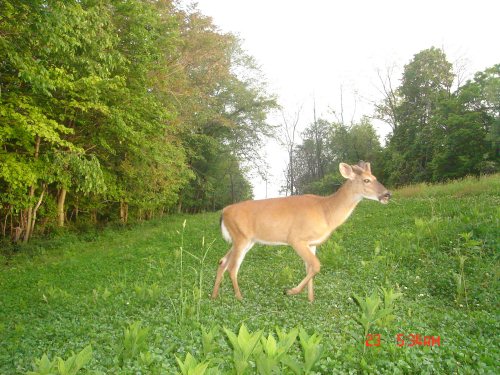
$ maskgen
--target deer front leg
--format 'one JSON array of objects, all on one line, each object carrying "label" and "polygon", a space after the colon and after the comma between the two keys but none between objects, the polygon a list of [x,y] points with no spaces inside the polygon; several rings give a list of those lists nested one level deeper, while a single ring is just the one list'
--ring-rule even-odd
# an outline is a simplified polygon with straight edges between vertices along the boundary
[{"label": "deer front leg", "polygon": [[303,259],[306,266],[306,275],[304,279],[294,288],[288,290],[287,293],[289,295],[294,295],[299,293],[303,290],[306,285],[308,285],[308,298],[311,303],[314,299],[313,280],[314,276],[320,271],[320,263],[318,259],[315,254],[316,248],[314,247],[310,247],[306,244],[300,244],[292,246],[298,254]]},{"label": "deer front leg", "polygon": [[[314,300],[314,293],[313,282],[313,278],[311,278],[308,283],[307,285],[308,287],[308,300],[311,302],[315,301]],[[316,246],[309,246],[310,250],[315,256],[316,252]],[[309,273],[309,268],[306,263],[306,274]]]},{"label": "deer front leg", "polygon": [[235,296],[238,300],[242,300],[242,295],[238,283],[237,279],[238,271],[244,258],[246,254],[250,249],[253,245],[253,242],[246,240],[233,245],[233,250],[229,259],[227,269],[229,273],[233,286]]}]

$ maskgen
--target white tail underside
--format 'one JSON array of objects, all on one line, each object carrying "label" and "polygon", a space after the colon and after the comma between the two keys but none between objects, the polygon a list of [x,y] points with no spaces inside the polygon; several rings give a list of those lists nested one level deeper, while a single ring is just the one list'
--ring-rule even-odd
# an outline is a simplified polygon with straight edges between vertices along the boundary
[{"label": "white tail underside", "polygon": [[223,219],[221,222],[221,229],[223,237],[227,243],[232,243],[232,239],[225,225]]}]

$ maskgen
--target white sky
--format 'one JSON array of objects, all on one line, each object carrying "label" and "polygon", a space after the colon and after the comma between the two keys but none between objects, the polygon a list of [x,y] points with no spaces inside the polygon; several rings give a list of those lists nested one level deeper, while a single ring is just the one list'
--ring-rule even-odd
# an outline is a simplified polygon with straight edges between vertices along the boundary
[{"label": "white sky", "polygon": [[[314,0],[197,0],[198,7],[202,13],[213,18],[214,23],[224,32],[234,33],[242,39],[244,49],[258,61],[269,85],[269,91],[278,95],[279,102],[291,117],[303,105],[299,125],[302,130],[313,121],[312,102],[315,97],[317,116],[331,120],[336,119],[331,110],[340,111],[340,92],[342,86],[343,96],[344,118],[347,122],[373,113],[372,103],[381,99],[377,69],[383,70],[394,65],[398,67],[393,82],[398,83],[403,66],[409,62],[415,54],[432,46],[443,48],[450,62],[464,64],[469,78],[476,72],[500,62],[499,40],[500,36],[500,0],[455,1],[449,0],[392,1],[388,0],[346,0],[342,1]],[[266,150],[270,164],[270,181],[268,187],[268,197],[278,196],[279,187],[283,184],[286,155],[284,151],[277,152],[279,146],[271,141]],[[253,180],[255,198],[265,198],[265,184],[259,177]],[[383,138],[389,127],[377,123],[379,133]],[[281,115],[271,116],[270,121],[277,126],[280,122]]]}]

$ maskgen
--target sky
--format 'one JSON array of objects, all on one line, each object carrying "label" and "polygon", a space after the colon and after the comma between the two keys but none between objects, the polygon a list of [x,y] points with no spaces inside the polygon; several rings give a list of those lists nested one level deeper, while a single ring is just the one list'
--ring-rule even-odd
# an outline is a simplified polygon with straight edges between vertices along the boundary
[{"label": "sky", "polygon": [[[313,122],[313,103],[315,103],[317,117],[333,121],[340,117],[341,107],[345,122],[357,121],[364,115],[373,115],[373,104],[382,100],[381,86],[377,71],[384,72],[393,67],[393,82],[398,84],[404,65],[410,62],[415,54],[432,46],[443,49],[449,61],[460,67],[465,78],[471,78],[475,73],[500,62],[500,30],[498,19],[500,12],[500,1],[490,0],[461,1],[437,0],[430,1],[348,0],[341,1],[327,0],[198,0],[198,9],[205,15],[211,17],[222,32],[230,32],[239,36],[245,51],[256,59],[268,84],[268,92],[276,95],[286,117],[291,121],[300,108],[299,131]],[[284,182],[284,171],[286,167],[286,151],[270,139],[263,152],[269,163],[269,182],[267,186],[267,197],[278,196],[280,187]],[[252,181],[255,199],[266,198],[266,183],[254,175]],[[375,125],[382,142],[389,129],[386,124],[377,121]],[[282,114],[276,113],[269,116],[269,122],[276,126],[282,123]]]}]

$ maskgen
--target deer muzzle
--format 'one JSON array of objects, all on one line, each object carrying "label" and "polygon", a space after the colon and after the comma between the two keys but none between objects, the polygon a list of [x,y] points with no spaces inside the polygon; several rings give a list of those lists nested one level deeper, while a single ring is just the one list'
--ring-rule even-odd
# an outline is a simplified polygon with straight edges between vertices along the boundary
[{"label": "deer muzzle", "polygon": [[386,190],[383,194],[379,196],[379,202],[383,204],[387,204],[388,203],[390,198],[391,198],[391,192]]}]

